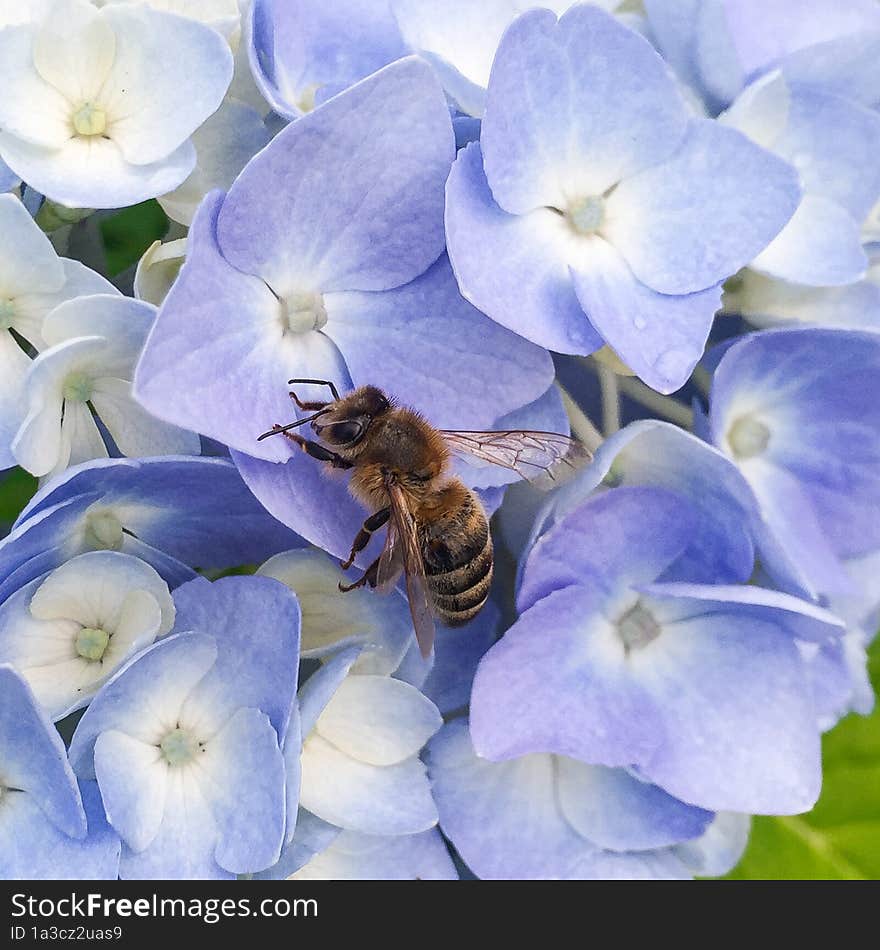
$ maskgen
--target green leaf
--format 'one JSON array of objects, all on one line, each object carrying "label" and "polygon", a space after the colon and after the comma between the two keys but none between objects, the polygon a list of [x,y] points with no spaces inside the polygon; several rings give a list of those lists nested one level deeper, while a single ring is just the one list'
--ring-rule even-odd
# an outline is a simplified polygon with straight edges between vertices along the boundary
[{"label": "green leaf", "polygon": [[[814,809],[807,814],[788,817],[758,817],[754,819],[748,848],[740,863],[728,877],[734,879],[779,879],[794,880],[817,879],[880,879],[880,709],[876,708],[870,717],[850,715],[823,738],[823,792]],[[878,638],[870,653],[870,669],[875,690],[880,686],[880,642]]]},{"label": "green leaf", "polygon": [[19,467],[5,474],[0,481],[0,537],[5,535],[21,511],[35,492],[37,488],[37,480]]},{"label": "green leaf", "polygon": [[102,220],[100,226],[106,257],[107,271],[110,276],[115,276],[136,263],[151,244],[156,240],[161,240],[169,230],[169,220],[157,201],[151,200],[126,208]]}]

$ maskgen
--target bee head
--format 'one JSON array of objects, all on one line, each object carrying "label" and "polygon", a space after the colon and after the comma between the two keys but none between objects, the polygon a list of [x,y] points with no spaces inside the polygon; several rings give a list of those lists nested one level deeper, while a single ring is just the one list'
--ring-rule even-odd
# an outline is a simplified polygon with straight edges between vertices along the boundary
[{"label": "bee head", "polygon": [[390,401],[381,390],[373,386],[363,386],[335,403],[332,409],[311,422],[311,426],[317,436],[326,443],[338,446],[354,446],[363,438],[373,420],[390,409]]}]

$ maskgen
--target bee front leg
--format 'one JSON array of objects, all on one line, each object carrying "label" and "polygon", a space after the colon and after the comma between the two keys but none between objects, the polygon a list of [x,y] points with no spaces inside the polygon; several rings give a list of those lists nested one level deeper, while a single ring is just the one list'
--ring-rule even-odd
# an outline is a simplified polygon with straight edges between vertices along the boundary
[{"label": "bee front leg", "polygon": [[381,556],[373,561],[370,565],[359,579],[350,585],[345,585],[340,582],[337,588],[342,592],[348,592],[362,587],[369,583],[370,588],[375,588],[377,584],[378,569]]},{"label": "bee front leg", "polygon": [[366,547],[373,533],[386,524],[390,516],[390,507],[385,507],[367,518],[355,539],[352,545],[349,557],[346,561],[340,562],[340,566],[345,570],[351,567],[356,555]]},{"label": "bee front leg", "polygon": [[[282,432],[284,436],[299,447],[310,456],[320,461],[329,463],[332,467],[342,469],[351,469],[353,465],[336,453],[313,441],[305,439],[297,434],[289,432]],[[272,428],[279,432],[284,428],[277,424]]]}]

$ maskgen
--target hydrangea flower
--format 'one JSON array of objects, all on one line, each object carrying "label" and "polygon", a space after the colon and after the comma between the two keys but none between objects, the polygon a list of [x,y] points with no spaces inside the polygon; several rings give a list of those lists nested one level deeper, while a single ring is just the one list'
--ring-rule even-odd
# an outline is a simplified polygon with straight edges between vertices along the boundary
[{"label": "hydrangea flower", "polygon": [[846,51],[851,43],[880,28],[880,12],[871,0],[841,0],[832,4],[817,0],[645,0],[644,4],[650,33],[666,60],[697,95],[708,112],[716,114],[732,102],[749,82],[787,60],[814,62],[817,57],[824,59],[822,47],[827,45],[838,51],[841,40]]},{"label": "hydrangea flower", "polygon": [[[660,489],[632,487],[601,494],[578,507],[538,540],[525,565],[517,599],[520,618],[480,662],[471,699],[471,729],[477,753],[497,761],[536,752],[552,752],[595,765],[636,767],[638,775],[686,802],[713,810],[779,814],[809,810],[818,795],[821,778],[818,728],[797,640],[824,642],[841,634],[842,620],[802,600],[753,586],[692,584],[685,551],[699,531],[699,518],[681,497]],[[602,545],[589,544],[587,538],[602,538]]]},{"label": "hydrangea flower", "polygon": [[226,42],[212,29],[193,21],[141,5],[113,4],[99,10],[85,0],[56,0],[41,20],[9,27],[0,32],[0,79],[6,92],[0,105],[0,155],[15,173],[49,198],[71,207],[110,208],[131,204],[173,190],[190,174],[195,163],[195,150],[188,137],[219,106],[232,77],[232,55]]},{"label": "hydrangea flower", "polygon": [[224,570],[244,563],[256,563],[299,542],[295,535],[265,512],[244,485],[234,466],[226,460],[194,457],[167,457],[141,460],[118,459],[93,461],[72,468],[40,489],[20,515],[9,535],[0,542],[0,602],[37,576],[88,550],[113,550],[132,555],[153,566],[172,588],[194,577],[193,567]]},{"label": "hydrangea flower", "polygon": [[691,118],[662,61],[645,40],[596,8],[577,4],[558,21],[548,11],[533,11],[518,18],[505,34],[494,60],[480,142],[461,151],[449,179],[446,219],[449,254],[463,295],[492,318],[529,339],[558,352],[588,354],[606,342],[626,365],[653,388],[667,393],[683,385],[700,357],[720,298],[719,283],[747,263],[773,239],[795,210],[801,194],[792,168],[736,132],[710,120]]},{"label": "hydrangea flower", "polygon": [[4,249],[0,260],[0,470],[16,464],[11,452],[12,440],[26,413],[25,379],[31,363],[30,354],[20,345],[19,339],[36,352],[47,346],[43,333],[43,325],[47,314],[58,304],[84,294],[114,294],[118,292],[108,281],[79,262],[59,257],[48,239],[34,222],[22,203],[14,195],[0,195],[0,245]]},{"label": "hydrangea flower", "polygon": [[229,577],[212,584],[199,578],[176,592],[177,628],[190,632],[175,633],[144,652],[103,688],[79,722],[70,750],[71,760],[80,777],[97,777],[109,821],[124,841],[120,870],[122,878],[233,878],[235,874],[258,871],[277,862],[284,834],[286,801],[284,767],[280,746],[293,714],[298,662],[299,612],[294,596],[281,585],[266,578]]},{"label": "hydrangea flower", "polygon": [[[440,6],[427,0],[391,0],[391,5],[404,38],[410,47],[430,62],[437,72],[448,94],[462,112],[472,116],[482,116],[485,106],[486,90],[495,53],[506,29],[516,17],[532,5],[521,0],[485,0],[475,3],[464,0],[448,0]],[[561,15],[573,5],[573,0],[546,0],[541,6]],[[612,13],[623,4],[617,0],[599,0],[594,4]]]},{"label": "hydrangea flower", "polygon": [[713,377],[709,438],[736,463],[758,500],[763,516],[796,572],[789,585],[811,594],[845,592],[852,588],[839,560],[880,549],[876,471],[880,425],[876,400],[880,339],[873,333],[815,328],[773,330],[747,337],[727,349]]},{"label": "hydrangea flower", "polygon": [[58,720],[87,704],[103,683],[128,659],[171,630],[175,613],[168,587],[151,566],[129,555],[111,551],[96,551],[79,555],[46,575],[27,584],[0,606],[0,662],[12,664],[22,675],[52,719]]},{"label": "hydrangea flower", "polygon": [[6,879],[116,879],[120,848],[119,839],[106,824],[95,783],[83,783],[80,790],[69,764],[63,742],[22,678],[9,665],[0,665],[0,833],[0,876]]},{"label": "hydrangea flower", "polygon": [[749,265],[761,273],[795,283],[824,287],[850,284],[863,278],[869,262],[862,246],[862,225],[880,198],[880,176],[864,158],[880,149],[880,116],[864,107],[827,93],[786,81],[781,73],[771,73],[748,88],[720,118],[721,122],[744,133],[757,143],[783,158],[797,169],[803,193],[798,210],[780,233]]},{"label": "hydrangea flower", "polygon": [[330,4],[315,0],[254,0],[251,10],[251,24],[249,53],[252,71],[259,89],[277,113],[289,119],[295,119],[384,66],[404,56],[407,51],[386,0],[338,0]]},{"label": "hydrangea flower", "polygon": [[22,467],[39,476],[58,473],[71,464],[110,455],[105,440],[91,413],[93,409],[118,450],[127,457],[200,453],[198,436],[152,417],[131,396],[131,379],[146,336],[156,315],[152,306],[126,297],[100,294],[75,298],[58,306],[43,320],[42,333],[48,347],[30,365],[25,382],[28,411],[12,443],[13,456]]},{"label": "hydrangea flower", "polygon": [[499,763],[476,756],[465,720],[459,719],[447,724],[428,746],[429,768],[443,831],[478,877],[490,879],[688,878],[691,872],[673,846],[701,837],[713,817],[711,813],[686,805],[622,769],[588,765],[565,756],[534,753]]},{"label": "hydrangea flower", "polygon": [[350,647],[336,655],[308,679],[299,694],[302,740],[301,758],[288,755],[301,779],[299,800],[302,807],[331,825],[361,834],[384,836],[412,835],[429,830],[438,822],[425,769],[417,757],[424,744],[443,724],[438,709],[415,688],[391,677],[363,674],[349,675],[359,649]]},{"label": "hydrangea flower", "polygon": [[[240,30],[240,13],[238,0],[139,0],[154,9],[186,17],[211,27],[232,42],[237,43],[237,35]],[[131,0],[94,0],[98,7],[130,2]]]}]

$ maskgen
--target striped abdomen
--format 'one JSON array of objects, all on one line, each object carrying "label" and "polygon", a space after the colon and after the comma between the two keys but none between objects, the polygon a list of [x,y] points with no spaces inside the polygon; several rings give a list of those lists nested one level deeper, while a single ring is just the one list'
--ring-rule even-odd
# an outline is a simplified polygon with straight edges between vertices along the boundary
[{"label": "striped abdomen", "polygon": [[461,503],[438,520],[420,528],[428,592],[434,611],[441,622],[449,626],[460,626],[470,621],[485,604],[491,584],[493,569],[493,548],[487,518],[476,496],[468,490]]}]

